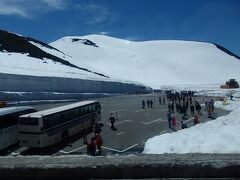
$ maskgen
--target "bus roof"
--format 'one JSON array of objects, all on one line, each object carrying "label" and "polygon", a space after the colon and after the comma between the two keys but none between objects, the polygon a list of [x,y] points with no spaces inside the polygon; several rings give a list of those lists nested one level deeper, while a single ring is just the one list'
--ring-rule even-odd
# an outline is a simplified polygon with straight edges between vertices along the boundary
[{"label": "bus roof", "polygon": [[33,107],[27,106],[16,106],[14,107],[8,107],[0,108],[0,116],[6,115],[12,113],[18,112],[29,109],[35,109]]},{"label": "bus roof", "polygon": [[63,111],[75,108],[77,107],[86,105],[98,102],[99,101],[82,101],[80,102],[79,102],[71,104],[58,107],[44,110],[32,113],[25,115],[20,116],[23,117],[35,117],[37,118],[51,114],[52,114]]}]

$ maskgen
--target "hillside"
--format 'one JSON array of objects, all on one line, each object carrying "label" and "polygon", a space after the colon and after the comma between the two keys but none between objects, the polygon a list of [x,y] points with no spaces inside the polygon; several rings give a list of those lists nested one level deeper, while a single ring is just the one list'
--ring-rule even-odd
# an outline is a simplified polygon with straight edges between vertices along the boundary
[{"label": "hillside", "polygon": [[[65,53],[45,43],[35,39],[0,30],[0,80],[2,85],[0,87],[0,99],[15,100],[20,100],[65,99],[70,97],[74,99],[103,96],[113,94],[121,94],[126,93],[126,94],[146,92],[150,89],[144,85],[137,82],[128,81],[120,79],[115,79],[111,78],[97,71],[92,70],[90,66],[87,68],[81,63],[75,64],[81,57],[76,60]],[[93,45],[88,40],[84,44]]]},{"label": "hillside", "polygon": [[240,81],[240,75],[239,71],[240,67],[240,62],[239,57],[235,55],[223,47],[219,45],[208,43],[189,41],[152,41],[136,42],[119,39],[101,35],[91,35],[87,36],[79,36],[65,37],[49,44],[58,49],[71,56],[73,58],[67,58],[70,62],[77,65],[80,64],[86,67],[90,67],[101,72],[105,72],[105,74],[114,78],[119,78],[126,79],[138,82],[157,88],[163,85],[204,84],[220,84],[229,79],[234,78]]},{"label": "hillside", "polygon": [[67,55],[57,49],[46,44],[42,42],[29,37],[26,37],[5,31],[0,30],[0,73],[8,73],[25,75],[44,76],[67,77],[72,77],[67,74],[72,74],[74,78],[98,78],[102,80],[108,78],[103,74],[92,71],[84,67],[71,63],[63,58]]}]

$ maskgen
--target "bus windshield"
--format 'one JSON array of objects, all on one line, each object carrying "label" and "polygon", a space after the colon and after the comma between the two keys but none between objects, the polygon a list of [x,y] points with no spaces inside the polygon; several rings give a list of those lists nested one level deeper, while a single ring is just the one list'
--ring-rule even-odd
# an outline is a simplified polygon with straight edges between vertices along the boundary
[{"label": "bus windshield", "polygon": [[36,125],[37,127],[38,123],[38,120],[40,119],[36,118],[20,117],[19,120],[19,124],[22,125]]}]

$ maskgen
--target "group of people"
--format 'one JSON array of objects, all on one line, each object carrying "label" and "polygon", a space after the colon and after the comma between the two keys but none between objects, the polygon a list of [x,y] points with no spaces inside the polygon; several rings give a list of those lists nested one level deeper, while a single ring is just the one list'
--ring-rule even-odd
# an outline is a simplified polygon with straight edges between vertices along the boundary
[{"label": "group of people", "polygon": [[145,104],[147,103],[147,107],[149,108],[153,108],[153,101],[150,99],[149,98],[146,102],[146,103],[144,102],[146,101],[142,100],[142,108],[145,109]]},{"label": "group of people", "polygon": [[175,92],[167,91],[168,106],[168,112],[167,116],[169,128],[173,129],[175,132],[177,129],[177,122],[176,117],[173,113],[177,112],[178,113],[182,114],[181,126],[180,129],[184,129],[188,127],[187,126],[184,122],[184,120],[186,120],[188,116],[188,110],[190,110],[192,118],[193,117],[194,117],[193,120],[194,125],[200,123],[199,117],[201,114],[201,106],[199,102],[193,99],[193,97],[194,93],[191,91]]},{"label": "group of people", "polygon": [[94,137],[91,138],[90,142],[88,142],[87,137],[87,133],[88,135],[87,129],[85,127],[81,127],[84,129],[82,129],[83,137],[83,143],[87,145],[87,150],[88,154],[93,155],[91,156],[101,155],[102,153],[102,148],[103,140],[100,134],[101,130],[101,124],[97,122],[94,125],[93,130],[94,128]]},{"label": "group of people", "polygon": [[159,97],[159,102],[160,106],[161,104],[165,105],[166,104],[165,99],[165,97]]},{"label": "group of people", "polygon": [[191,111],[191,115],[194,116],[195,114],[195,110],[200,117],[201,113],[201,106],[199,102],[195,100],[194,101],[191,95],[193,94],[186,94],[174,93],[170,96],[171,95],[167,96],[168,98],[169,103],[168,104],[168,112],[174,113],[174,111],[175,109],[177,113],[183,114],[183,119],[186,119],[187,115],[188,117],[187,111],[189,110]]},{"label": "group of people", "polygon": [[[178,127],[177,129],[177,120],[175,114],[171,114],[171,112],[168,112],[167,117],[168,121],[168,125],[170,129],[174,130],[172,131],[177,131]],[[193,119],[194,126],[195,125],[200,123],[199,116],[197,115],[195,115]],[[184,121],[184,120],[179,121],[181,122],[181,123],[180,129],[184,129],[189,127],[187,125]]]},{"label": "group of people", "polygon": [[170,128],[174,130],[172,131],[177,131],[177,122],[176,117],[173,113],[173,115],[169,112],[168,112],[167,116],[168,122],[169,129]]},{"label": "group of people", "polygon": [[[101,123],[95,123],[93,128],[94,130],[95,136],[91,138],[90,142],[88,144],[87,137],[87,129],[85,128],[84,127],[82,131],[83,135],[83,140],[84,144],[87,144],[87,148],[88,154],[93,155],[91,156],[101,155],[102,153],[102,148],[103,140],[100,134],[102,130],[101,129]],[[114,131],[118,130],[117,129],[115,126],[115,123],[117,118],[114,117],[113,113],[111,113],[109,119],[109,120],[111,124],[110,128]],[[118,116],[117,113],[116,116]]]}]

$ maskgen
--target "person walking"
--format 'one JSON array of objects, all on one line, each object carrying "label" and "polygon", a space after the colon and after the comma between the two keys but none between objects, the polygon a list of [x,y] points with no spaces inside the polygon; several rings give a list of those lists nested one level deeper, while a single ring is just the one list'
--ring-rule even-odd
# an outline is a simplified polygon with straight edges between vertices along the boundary
[{"label": "person walking", "polygon": [[194,116],[194,107],[192,103],[190,107],[191,115]]},{"label": "person walking", "polygon": [[81,128],[81,133],[83,140],[83,144],[87,144],[88,143],[87,138],[87,129],[85,125],[82,125]]},{"label": "person walking", "polygon": [[171,110],[171,106],[169,102],[168,104],[168,111],[170,114]]},{"label": "person walking", "polygon": [[146,108],[145,107],[145,102],[146,101],[142,100],[142,109]]},{"label": "person walking", "polygon": [[98,133],[102,132],[102,130],[99,123],[97,122],[95,122],[95,134],[100,134]]},{"label": "person walking", "polygon": [[206,99],[205,104],[205,111],[208,111],[209,103]]},{"label": "person walking", "polygon": [[96,134],[95,136],[97,151],[98,149],[98,155],[101,155],[102,151],[101,149],[103,142],[102,138],[100,134]]},{"label": "person walking", "polygon": [[174,113],[174,102],[172,102],[170,108],[171,108],[171,112]]},{"label": "person walking", "polygon": [[212,99],[211,98],[210,103],[212,108],[212,112],[214,112],[214,100]]},{"label": "person walking", "polygon": [[153,108],[153,102],[150,98],[149,104],[150,102],[150,107]]},{"label": "person walking", "polygon": [[159,97],[159,103],[161,106],[162,102],[161,97]]},{"label": "person walking", "polygon": [[96,142],[94,137],[92,137],[91,140],[90,144],[88,144],[88,152],[91,154],[89,155],[95,156],[96,154]]},{"label": "person walking", "polygon": [[196,106],[197,107],[195,107],[197,112],[198,112],[199,117],[201,114],[201,106],[197,101]]},{"label": "person walking", "polygon": [[172,127],[172,124],[171,119],[172,121],[171,113],[169,111],[167,115],[168,122],[168,126],[171,130]]},{"label": "person walking", "polygon": [[171,120],[172,122],[172,127],[173,131],[177,131],[177,127],[176,129],[177,123],[175,115],[173,115]]},{"label": "person walking", "polygon": [[150,100],[148,98],[147,103],[148,109],[150,105]]},{"label": "person walking", "polygon": [[179,105],[177,101],[175,107],[176,108],[176,112],[180,113],[179,112]]},{"label": "person walking", "polygon": [[182,119],[187,119],[187,114],[186,105],[184,103],[182,107],[182,112],[183,114]]},{"label": "person walking", "polygon": [[208,110],[208,118],[212,118],[212,114],[213,110],[211,105],[209,103]]},{"label": "person walking", "polygon": [[114,125],[116,120],[113,115],[113,114],[112,112],[109,118],[111,125],[111,129],[115,131],[116,131],[116,127]]}]

